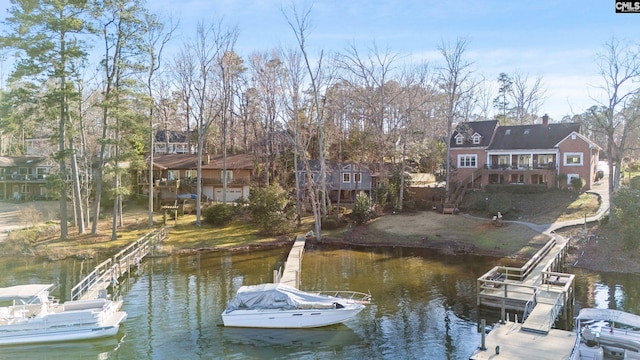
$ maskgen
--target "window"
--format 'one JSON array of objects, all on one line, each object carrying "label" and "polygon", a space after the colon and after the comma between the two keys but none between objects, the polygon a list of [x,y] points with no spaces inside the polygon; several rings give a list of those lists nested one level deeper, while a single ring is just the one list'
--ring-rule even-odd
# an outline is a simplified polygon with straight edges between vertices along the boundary
[{"label": "window", "polygon": [[197,170],[185,170],[185,178],[190,179],[196,179],[197,177]]},{"label": "window", "polygon": [[474,135],[473,138],[473,144],[480,144],[481,137],[478,135]]},{"label": "window", "polygon": [[458,136],[454,139],[456,139],[456,143],[457,145],[461,145],[463,142],[463,138],[462,136]]},{"label": "window", "polygon": [[357,183],[361,183],[361,174],[359,173],[354,173],[354,182]]},{"label": "window", "polygon": [[343,182],[345,183],[349,183],[351,180],[350,173],[343,173]]},{"label": "window", "polygon": [[169,181],[173,181],[179,179],[180,177],[180,171],[178,170],[168,170],[168,179]]},{"label": "window", "polygon": [[565,153],[564,156],[564,165],[567,166],[582,166],[583,164],[583,154],[581,153]]},{"label": "window", "polygon": [[538,161],[539,165],[546,165],[550,163],[554,162],[553,155],[546,155],[540,154],[542,155],[538,155]]},{"label": "window", "polygon": [[458,155],[458,167],[461,168],[473,168],[477,167],[477,155],[475,154],[471,154],[467,155]]},{"label": "window", "polygon": [[[226,173],[226,182],[231,182],[233,179],[233,172],[231,170],[227,170]],[[225,179],[225,172],[223,171],[221,171],[221,180],[224,179]]]}]

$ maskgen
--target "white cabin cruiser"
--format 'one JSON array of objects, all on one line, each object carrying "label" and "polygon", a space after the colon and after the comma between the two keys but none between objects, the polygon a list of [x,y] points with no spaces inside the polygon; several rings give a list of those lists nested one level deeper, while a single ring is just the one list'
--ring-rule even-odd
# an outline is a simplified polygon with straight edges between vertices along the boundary
[{"label": "white cabin cruiser", "polygon": [[126,320],[127,313],[119,310],[123,301],[113,301],[106,299],[84,300],[70,301],[60,304],[49,296],[49,289],[54,285],[50,284],[29,284],[0,288],[0,304],[9,304],[0,306],[0,345],[6,345],[90,339],[116,335],[119,329],[120,323]]},{"label": "white cabin cruiser", "polygon": [[283,284],[264,284],[240,287],[236,295],[229,303],[222,315],[224,326],[239,327],[272,328],[310,328],[326,326],[341,323],[357,315],[371,300],[370,294],[347,291],[325,292],[305,292]]},{"label": "white cabin cruiser", "polygon": [[577,359],[587,359],[591,360],[610,359],[640,359],[640,316],[618,310],[608,309],[585,308],[580,311],[576,321],[576,328],[580,336],[580,342],[578,355]]}]

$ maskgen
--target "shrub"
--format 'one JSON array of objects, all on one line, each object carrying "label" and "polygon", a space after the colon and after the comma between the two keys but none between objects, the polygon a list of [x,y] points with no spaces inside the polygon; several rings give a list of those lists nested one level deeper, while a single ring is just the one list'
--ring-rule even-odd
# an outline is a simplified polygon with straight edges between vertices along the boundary
[{"label": "shrub", "polygon": [[488,208],[487,210],[492,214],[497,214],[499,211],[501,214],[505,214],[510,211],[512,207],[512,203],[510,197],[506,194],[499,193],[492,196],[489,202]]},{"label": "shrub", "polygon": [[622,229],[625,246],[628,249],[636,249],[640,244],[640,239],[637,235],[640,231],[640,222],[636,219],[640,218],[640,191],[628,188],[621,188],[615,193],[613,198],[615,206],[613,210],[614,216],[618,219]]},{"label": "shrub", "polygon": [[235,205],[226,204],[222,203],[217,203],[203,210],[203,218],[205,223],[213,225],[220,226],[230,223],[236,213]]},{"label": "shrub", "polygon": [[640,176],[635,176],[630,180],[629,184],[630,188],[634,189],[635,190],[640,190]]},{"label": "shrub", "polygon": [[570,183],[571,183],[572,188],[576,191],[579,191],[584,187],[585,183],[584,179],[578,177],[576,178],[572,178]]},{"label": "shrub", "polygon": [[251,187],[248,203],[248,209],[254,221],[265,235],[279,235],[291,232],[295,227],[295,207],[289,196],[284,189],[275,183],[267,188]]},{"label": "shrub", "polygon": [[352,213],[351,215],[353,220],[358,224],[363,224],[369,221],[375,214],[375,210],[372,204],[371,200],[363,191],[357,194],[353,207]]},{"label": "shrub", "polygon": [[568,175],[563,173],[561,173],[556,176],[556,180],[558,188],[562,189],[566,188],[567,181],[568,177]]}]

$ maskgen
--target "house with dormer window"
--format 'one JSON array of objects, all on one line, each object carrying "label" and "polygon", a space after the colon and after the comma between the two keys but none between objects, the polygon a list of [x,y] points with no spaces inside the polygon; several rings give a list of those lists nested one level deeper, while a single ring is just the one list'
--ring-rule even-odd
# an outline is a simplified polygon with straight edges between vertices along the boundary
[{"label": "house with dormer window", "polygon": [[[454,132],[450,141],[451,164],[456,168],[450,180],[466,187],[478,188],[488,184],[518,185],[523,184],[551,187],[558,186],[563,187],[570,186],[572,179],[579,178],[584,181],[584,189],[589,189],[593,186],[600,147],[581,133],[579,123],[548,123],[548,117],[544,115],[541,124],[506,126],[500,126],[496,120],[465,123]],[[566,183],[558,184],[556,180],[562,178],[560,174],[566,175]]]}]

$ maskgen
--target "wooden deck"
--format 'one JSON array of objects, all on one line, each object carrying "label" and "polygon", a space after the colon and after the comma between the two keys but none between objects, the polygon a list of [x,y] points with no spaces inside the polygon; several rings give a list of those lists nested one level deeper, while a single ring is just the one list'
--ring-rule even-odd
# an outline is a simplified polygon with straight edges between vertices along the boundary
[{"label": "wooden deck", "polygon": [[481,349],[482,345],[470,356],[470,360],[498,359],[523,360],[571,359],[572,354],[577,344],[577,336],[576,332],[552,329],[546,334],[533,333],[525,330],[521,324],[513,322],[508,322],[504,324],[498,325],[486,336],[485,343],[485,350]]},{"label": "wooden deck", "polygon": [[524,265],[520,268],[497,266],[478,279],[478,293],[477,304],[502,309],[502,320],[505,320],[504,314],[508,309],[522,314],[520,318],[525,319],[522,330],[544,334],[549,333],[559,315],[566,319],[573,301],[573,285],[574,275],[556,272],[562,268],[567,251],[567,242],[563,238],[554,237]]},{"label": "wooden deck", "polygon": [[281,278],[274,281],[278,282],[297,288],[299,288],[302,257],[303,255],[306,241],[306,237],[302,235],[298,235],[288,256]]}]

